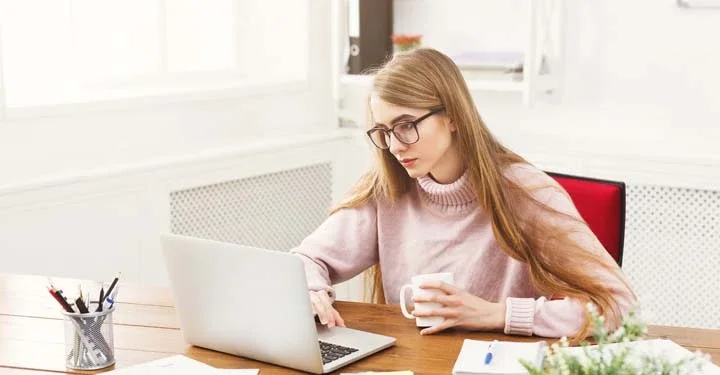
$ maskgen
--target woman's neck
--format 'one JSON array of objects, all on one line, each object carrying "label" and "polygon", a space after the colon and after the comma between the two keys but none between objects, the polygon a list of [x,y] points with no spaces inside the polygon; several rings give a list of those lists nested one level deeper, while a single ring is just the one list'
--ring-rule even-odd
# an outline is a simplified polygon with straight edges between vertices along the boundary
[{"label": "woman's neck", "polygon": [[457,149],[453,144],[443,156],[433,167],[430,171],[429,174],[432,179],[441,184],[449,184],[460,178],[465,173],[465,165]]}]

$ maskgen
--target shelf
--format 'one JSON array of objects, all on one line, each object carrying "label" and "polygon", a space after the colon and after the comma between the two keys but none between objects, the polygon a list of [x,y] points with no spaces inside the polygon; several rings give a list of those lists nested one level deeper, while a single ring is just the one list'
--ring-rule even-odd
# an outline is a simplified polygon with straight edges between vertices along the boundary
[{"label": "shelf", "polygon": [[[564,68],[566,0],[531,0],[517,5],[525,8],[520,16],[526,25],[518,40],[513,33],[508,44],[500,34],[497,39],[479,37],[476,46],[473,40],[474,27],[468,26],[448,33],[440,27],[424,28],[424,21],[411,19],[416,7],[419,14],[435,11],[431,2],[400,2],[398,14],[402,14],[400,23],[406,29],[422,34],[435,44],[426,46],[447,52],[461,70],[469,89],[473,95],[485,93],[505,98],[507,93],[519,97],[525,106],[532,107],[540,100],[557,104],[562,95]],[[372,76],[344,74],[348,33],[347,10],[339,6],[337,27],[339,59],[335,84],[339,90],[339,103],[354,103],[363,99],[358,96],[367,94],[372,86]],[[471,14],[478,9],[469,2],[453,11]],[[524,77],[515,75],[509,71],[524,71]],[[676,0],[681,2],[694,0]],[[483,34],[488,31],[476,31]],[[468,41],[460,43],[458,39]]]},{"label": "shelf", "polygon": [[[483,78],[475,77],[466,77],[466,82],[471,92],[489,91],[502,92],[523,92],[528,88],[526,82],[522,81],[514,80],[509,76],[504,77]],[[341,78],[341,85],[350,88],[355,88],[363,90],[368,90],[371,88],[373,75],[360,75],[344,74]],[[538,76],[534,84],[535,91],[547,91],[553,89],[551,77],[547,76]]]},{"label": "shelf", "polygon": [[[531,82],[519,80],[512,75],[508,74],[484,71],[472,70],[462,72],[471,94],[483,92],[497,92],[516,93],[522,96],[526,104],[529,97],[534,97],[538,94],[552,91],[558,88],[558,79],[550,75],[543,75],[534,77]],[[368,95],[372,85],[373,75],[360,75],[344,74],[340,77],[341,89],[346,93],[350,93],[358,101],[357,95]],[[365,120],[365,116],[361,109],[339,106],[338,111],[338,118],[342,121],[343,127],[353,127],[349,122],[355,122],[354,127],[360,127]]]}]

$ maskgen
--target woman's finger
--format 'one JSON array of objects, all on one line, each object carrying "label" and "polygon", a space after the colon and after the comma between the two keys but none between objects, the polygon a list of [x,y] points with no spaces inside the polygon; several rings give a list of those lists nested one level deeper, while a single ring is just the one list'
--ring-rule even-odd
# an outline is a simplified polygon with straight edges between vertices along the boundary
[{"label": "woman's finger", "polygon": [[452,327],[454,326],[455,322],[456,321],[452,320],[446,319],[445,321],[437,325],[421,330],[420,333],[422,335],[427,335],[436,333]]},{"label": "woman's finger", "polygon": [[319,302],[318,298],[313,295],[311,291],[310,296],[310,298],[312,310],[314,315],[315,315],[319,318],[321,314],[320,313],[319,308],[318,306]]},{"label": "woman's finger", "polygon": [[413,297],[413,302],[432,302],[439,303],[445,306],[458,306],[462,305],[462,300],[458,295],[435,294],[431,295],[418,295]]},{"label": "woman's finger", "polygon": [[461,315],[461,311],[459,309],[451,308],[437,308],[435,309],[422,310],[420,311],[416,310],[412,311],[412,315],[416,317],[435,317],[456,318]]},{"label": "woman's finger", "polygon": [[337,324],[336,317],[337,313],[332,305],[332,301],[330,297],[326,291],[318,291],[318,294],[323,304],[326,308],[327,318],[327,323],[328,327],[332,328]]},{"label": "woman's finger", "polygon": [[332,311],[334,316],[335,322],[337,326],[344,327],[346,326],[344,320],[336,309],[332,308]]},{"label": "woman's finger", "polygon": [[318,314],[317,313],[315,305],[315,298],[312,291],[308,292],[309,298],[311,304],[311,308],[312,308],[314,314]]},{"label": "woman's finger", "polygon": [[320,297],[316,292],[312,291],[310,293],[311,304],[313,307],[314,312],[315,312],[319,319],[321,324],[327,324],[328,320],[327,316],[328,314],[327,309],[325,305]]},{"label": "woman's finger", "polygon": [[440,281],[428,281],[419,286],[422,289],[434,289],[439,290],[447,294],[458,294],[463,291],[463,290],[456,286],[452,284],[447,283]]},{"label": "woman's finger", "polygon": [[317,304],[318,316],[320,320],[321,324],[326,325],[331,328],[336,325],[335,318],[332,312],[333,308],[331,305],[329,297],[325,291],[314,291],[314,295],[317,299]]}]

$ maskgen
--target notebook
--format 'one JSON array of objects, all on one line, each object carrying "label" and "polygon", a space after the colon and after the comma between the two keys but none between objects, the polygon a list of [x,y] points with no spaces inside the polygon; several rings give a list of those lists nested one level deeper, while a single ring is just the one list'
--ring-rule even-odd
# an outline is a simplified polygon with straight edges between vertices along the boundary
[{"label": "notebook", "polygon": [[528,372],[518,360],[522,359],[526,360],[537,367],[541,367],[545,354],[545,348],[546,344],[544,341],[532,342],[521,342],[499,341],[495,344],[492,362],[486,366],[484,361],[491,341],[485,341],[465,339],[452,371],[453,375],[476,374],[528,374]]}]

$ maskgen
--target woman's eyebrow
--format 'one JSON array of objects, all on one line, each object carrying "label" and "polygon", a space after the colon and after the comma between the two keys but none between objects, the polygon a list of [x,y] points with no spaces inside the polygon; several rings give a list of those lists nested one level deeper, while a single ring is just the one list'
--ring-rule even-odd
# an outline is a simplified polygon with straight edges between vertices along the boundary
[{"label": "woman's eyebrow", "polygon": [[[409,119],[414,119],[416,116],[409,114],[402,114],[397,116],[391,120],[390,124],[394,124],[400,120],[411,118]],[[381,123],[375,122],[374,125],[376,126],[380,126],[387,127],[387,125]]]}]

